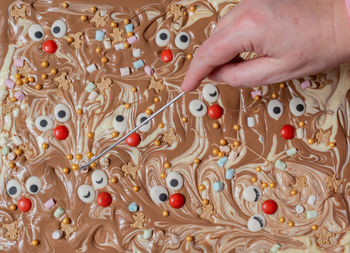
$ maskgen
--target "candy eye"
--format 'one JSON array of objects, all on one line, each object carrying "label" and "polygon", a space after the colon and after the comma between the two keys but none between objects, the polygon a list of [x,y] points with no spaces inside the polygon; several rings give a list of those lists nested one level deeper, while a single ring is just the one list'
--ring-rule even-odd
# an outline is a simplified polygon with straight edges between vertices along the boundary
[{"label": "candy eye", "polygon": [[36,41],[41,41],[43,39],[44,35],[44,31],[43,27],[37,24],[33,24],[32,27],[31,25],[28,31],[28,34],[31,40]]},{"label": "candy eye", "polygon": [[162,29],[158,31],[156,35],[156,40],[155,40],[157,45],[161,47],[163,47],[167,45],[170,39],[170,32],[166,29]]},{"label": "candy eye", "polygon": [[51,118],[47,116],[41,116],[36,119],[35,124],[38,130],[42,131],[43,132],[47,131],[53,128],[53,122]]},{"label": "candy eye", "polygon": [[66,35],[67,29],[66,23],[62,20],[56,20],[52,25],[51,29],[51,33],[57,38],[61,38]]},{"label": "candy eye", "polygon": [[262,193],[261,189],[255,186],[248,186],[243,192],[243,198],[248,201],[253,202],[255,202],[261,199],[262,195]]},{"label": "candy eye", "polygon": [[167,190],[163,187],[159,186],[153,186],[150,191],[150,195],[152,199],[156,204],[160,204],[164,202],[168,199],[168,194]]},{"label": "candy eye", "polygon": [[95,191],[91,186],[84,184],[80,186],[79,185],[78,191],[78,195],[81,200],[85,203],[90,203],[94,200],[95,196]]},{"label": "candy eye", "polygon": [[67,122],[71,117],[71,113],[67,106],[66,106],[63,104],[59,104],[55,106],[54,110],[54,114],[57,121],[62,122]]},{"label": "candy eye", "polygon": [[271,100],[268,104],[268,112],[271,118],[272,117],[274,119],[279,119],[282,115],[284,111],[284,108],[282,104],[279,100],[273,99],[275,100]]},{"label": "candy eye", "polygon": [[305,105],[304,101],[300,98],[299,97],[295,97],[290,101],[289,106],[289,108],[293,115],[298,116],[300,116],[304,114],[305,112]]},{"label": "candy eye", "polygon": [[171,189],[174,190],[180,190],[183,186],[183,177],[177,172],[173,172],[169,173],[166,179],[167,186]]},{"label": "candy eye", "polygon": [[115,130],[119,132],[123,132],[127,130],[127,120],[125,116],[121,115],[116,115],[113,121],[113,126]]},{"label": "candy eye", "polygon": [[92,181],[93,185],[96,189],[100,189],[105,187],[107,184],[107,175],[101,170],[95,170],[92,175]]},{"label": "candy eye", "polygon": [[188,48],[190,44],[190,37],[188,33],[184,32],[180,32],[176,37],[175,40],[175,44],[178,48],[183,50]]},{"label": "candy eye", "polygon": [[[144,113],[142,113],[138,115],[137,120],[137,125],[139,125],[144,122],[144,121],[148,119],[148,115]],[[139,129],[142,132],[148,132],[151,128],[151,121],[148,122],[148,123],[143,126]]]},{"label": "candy eye", "polygon": [[20,185],[16,180],[12,179],[7,183],[6,190],[7,188],[7,193],[13,198],[14,198],[18,197],[21,193],[21,187]]},{"label": "candy eye", "polygon": [[29,178],[28,178],[26,182],[26,189],[29,193],[33,194],[37,194],[40,190],[42,185],[41,182],[41,181],[38,177],[34,176],[33,176]]},{"label": "candy eye", "polygon": [[218,90],[215,85],[211,84],[208,84],[203,87],[202,94],[205,100],[210,103],[213,103],[217,101],[219,94]]},{"label": "candy eye", "polygon": [[204,103],[203,101],[196,99],[197,100],[192,100],[189,105],[189,109],[191,113],[192,114],[197,117],[203,117],[207,112],[207,107]]},{"label": "candy eye", "polygon": [[259,214],[252,216],[248,221],[248,229],[253,232],[257,232],[261,230],[265,227],[266,223],[266,220],[264,216]]}]

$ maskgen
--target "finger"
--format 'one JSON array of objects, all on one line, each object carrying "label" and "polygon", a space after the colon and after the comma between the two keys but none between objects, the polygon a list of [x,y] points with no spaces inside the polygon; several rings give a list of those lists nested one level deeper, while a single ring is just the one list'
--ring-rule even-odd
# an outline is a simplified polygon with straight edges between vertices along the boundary
[{"label": "finger", "polygon": [[246,51],[251,51],[249,47],[249,43],[244,43],[245,39],[244,38],[246,33],[238,31],[232,32],[232,27],[229,27],[222,30],[215,34],[204,42],[200,47],[195,54],[191,64],[187,72],[184,80],[181,86],[181,89],[186,92],[190,91],[194,89],[199,86],[200,82],[212,72],[216,67],[224,64],[230,62],[234,58],[241,52]]},{"label": "finger", "polygon": [[235,87],[246,87],[259,86],[278,82],[283,81],[285,77],[279,73],[283,73],[283,65],[280,60],[274,58],[263,57],[237,63],[228,63],[221,66],[217,68],[210,74],[209,78],[216,81],[221,82],[225,82]]},{"label": "finger", "polygon": [[234,17],[234,9],[231,10],[223,16],[219,20],[216,25],[212,33],[213,34],[214,34],[223,29],[228,25],[233,23]]}]

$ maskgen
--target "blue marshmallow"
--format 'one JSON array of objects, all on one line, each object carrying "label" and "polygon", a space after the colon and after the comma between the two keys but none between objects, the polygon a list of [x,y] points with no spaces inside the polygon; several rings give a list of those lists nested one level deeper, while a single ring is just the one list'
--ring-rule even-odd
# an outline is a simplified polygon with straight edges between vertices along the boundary
[{"label": "blue marshmallow", "polygon": [[138,60],[134,62],[133,63],[134,67],[137,69],[139,69],[143,67],[144,66],[144,62],[142,60]]},{"label": "blue marshmallow", "polygon": [[225,165],[228,160],[228,159],[225,155],[225,157],[220,158],[217,162],[218,165],[222,167]]},{"label": "blue marshmallow", "polygon": [[126,25],[125,26],[126,32],[133,32],[134,31],[134,27],[133,24],[128,24]]},{"label": "blue marshmallow", "polygon": [[224,186],[222,182],[221,181],[219,182],[214,182],[213,185],[213,190],[217,192],[218,192],[222,191]]},{"label": "blue marshmallow", "polygon": [[97,30],[96,32],[95,39],[98,41],[103,41],[105,36],[105,32],[101,30]]},{"label": "blue marshmallow", "polygon": [[133,203],[130,203],[128,208],[130,212],[136,212],[138,210],[138,206],[135,202],[131,202]]},{"label": "blue marshmallow", "polygon": [[228,180],[230,180],[234,177],[235,173],[235,170],[233,169],[227,169],[225,174],[225,178]]}]

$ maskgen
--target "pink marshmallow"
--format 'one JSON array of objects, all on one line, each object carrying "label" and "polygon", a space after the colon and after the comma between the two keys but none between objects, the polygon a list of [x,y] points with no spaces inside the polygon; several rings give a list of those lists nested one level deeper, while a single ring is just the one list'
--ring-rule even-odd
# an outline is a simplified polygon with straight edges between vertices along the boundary
[{"label": "pink marshmallow", "polygon": [[95,100],[98,95],[98,93],[94,91],[92,91],[89,96],[88,99],[91,100]]},{"label": "pink marshmallow", "polygon": [[8,88],[10,89],[14,88],[15,84],[11,79],[6,79],[5,83]]},{"label": "pink marshmallow", "polygon": [[310,87],[311,85],[310,81],[308,80],[306,80],[302,82],[301,85],[301,89],[304,90]]},{"label": "pink marshmallow", "polygon": [[8,154],[7,157],[8,159],[12,161],[16,159],[16,154],[12,152]]},{"label": "pink marshmallow", "polygon": [[53,198],[48,200],[44,203],[45,208],[50,209],[56,204],[55,200]]},{"label": "pink marshmallow", "polygon": [[14,65],[17,67],[23,67],[24,65],[24,59],[22,58],[16,58],[14,61]]},{"label": "pink marshmallow", "polygon": [[255,90],[251,92],[252,99],[253,98],[255,98],[257,96],[262,96],[262,92],[257,90]]},{"label": "pink marshmallow", "polygon": [[24,100],[26,96],[25,95],[25,94],[21,92],[17,92],[16,91],[15,96],[18,100]]},{"label": "pink marshmallow", "polygon": [[130,45],[134,44],[134,42],[135,44],[137,40],[138,40],[136,36],[133,36],[127,39],[127,40]]},{"label": "pink marshmallow", "polygon": [[154,72],[154,69],[153,68],[149,66],[145,66],[144,69],[145,73],[150,76],[153,76]]}]

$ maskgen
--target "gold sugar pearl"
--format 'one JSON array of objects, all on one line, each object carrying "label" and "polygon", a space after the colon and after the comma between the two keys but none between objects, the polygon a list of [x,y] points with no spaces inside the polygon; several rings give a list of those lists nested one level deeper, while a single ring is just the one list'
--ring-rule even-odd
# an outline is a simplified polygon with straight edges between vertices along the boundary
[{"label": "gold sugar pearl", "polygon": [[89,152],[85,155],[89,158],[91,158],[95,155],[91,152]]},{"label": "gold sugar pearl", "polygon": [[72,43],[74,40],[74,38],[70,36],[68,38],[67,36],[67,41],[68,43]]},{"label": "gold sugar pearl", "polygon": [[220,128],[220,124],[218,122],[214,122],[212,126],[213,126],[214,129],[216,129]]},{"label": "gold sugar pearl", "polygon": [[63,224],[70,224],[71,222],[71,220],[67,217],[65,217],[62,221]]},{"label": "gold sugar pearl", "polygon": [[87,136],[89,137],[87,138],[93,138],[94,137],[94,133],[92,132],[88,132]]},{"label": "gold sugar pearl", "polygon": [[46,149],[50,146],[46,143],[43,143],[42,146],[43,149]]},{"label": "gold sugar pearl", "polygon": [[81,21],[87,21],[88,19],[89,18],[85,15],[83,15],[80,17]]},{"label": "gold sugar pearl", "polygon": [[35,82],[35,78],[32,76],[28,78],[28,79],[30,83],[34,83]]},{"label": "gold sugar pearl", "polygon": [[29,82],[29,78],[26,77],[22,79],[23,83],[28,84]]},{"label": "gold sugar pearl", "polygon": [[83,115],[83,110],[82,109],[78,109],[77,112],[77,114],[81,115],[82,113]]},{"label": "gold sugar pearl", "polygon": [[334,142],[330,142],[329,145],[330,148],[334,148],[336,145],[336,143]]},{"label": "gold sugar pearl", "polygon": [[274,91],[271,95],[271,98],[276,99],[278,96],[279,95],[275,92]]},{"label": "gold sugar pearl", "polygon": [[200,159],[196,158],[195,160],[194,158],[194,163],[197,164],[198,164],[202,161]]},{"label": "gold sugar pearl", "polygon": [[16,204],[11,204],[9,208],[10,208],[11,211],[15,211],[17,208]]},{"label": "gold sugar pearl", "polygon": [[161,144],[160,140],[157,140],[154,142],[155,146],[160,146]]},{"label": "gold sugar pearl", "polygon": [[257,166],[256,169],[257,172],[261,172],[262,170],[263,169],[259,166]]},{"label": "gold sugar pearl", "polygon": [[17,98],[15,97],[11,97],[11,101],[14,102],[18,101],[17,100]]},{"label": "gold sugar pearl", "polygon": [[187,123],[188,121],[188,117],[182,117],[182,122]]},{"label": "gold sugar pearl", "polygon": [[157,97],[155,97],[153,100],[154,103],[157,103],[161,100]]},{"label": "gold sugar pearl", "polygon": [[236,131],[240,130],[240,125],[236,124],[234,124],[233,129]]},{"label": "gold sugar pearl", "polygon": [[164,128],[164,123],[159,123],[158,126],[160,128]]},{"label": "gold sugar pearl", "polygon": [[315,140],[313,138],[309,138],[308,140],[308,144],[312,145],[313,143],[314,145]]},{"label": "gold sugar pearl", "polygon": [[268,182],[267,184],[266,182],[262,184],[262,187],[263,189],[268,188]]},{"label": "gold sugar pearl", "polygon": [[290,221],[289,223],[288,221],[288,226],[290,227],[294,227],[295,223],[294,225],[294,222]]},{"label": "gold sugar pearl", "polygon": [[77,160],[81,160],[82,159],[82,155],[80,154],[76,154],[75,157]]},{"label": "gold sugar pearl", "polygon": [[318,225],[314,224],[314,226],[313,224],[311,228],[314,232],[315,231],[318,229]]},{"label": "gold sugar pearl", "polygon": [[11,167],[12,169],[16,167],[16,164],[14,162],[10,162],[9,165],[10,169]]},{"label": "gold sugar pearl", "polygon": [[42,61],[41,64],[42,67],[45,68],[49,66],[49,63],[46,61]]},{"label": "gold sugar pearl", "polygon": [[42,89],[42,85],[41,84],[37,84],[34,86],[36,90],[41,90]]},{"label": "gold sugar pearl", "polygon": [[101,58],[101,63],[105,63],[103,64],[108,63],[108,61],[109,61],[107,57],[105,57],[105,56]]},{"label": "gold sugar pearl", "polygon": [[99,47],[98,46],[95,50],[96,53],[101,53],[102,51],[103,50]]},{"label": "gold sugar pearl", "polygon": [[56,75],[58,72],[59,71],[55,68],[52,68],[50,71],[52,75]]},{"label": "gold sugar pearl", "polygon": [[16,149],[15,152],[16,155],[21,155],[23,152],[23,150],[21,149]]},{"label": "gold sugar pearl", "polygon": [[126,25],[130,23],[130,19],[126,18],[125,18],[123,22],[124,22],[125,26]]},{"label": "gold sugar pearl", "polygon": [[304,127],[305,126],[305,122],[303,121],[299,121],[298,125],[300,126],[298,127]]},{"label": "gold sugar pearl", "polygon": [[18,72],[15,76],[16,79],[21,79],[22,77],[23,76],[19,73]]},{"label": "gold sugar pearl", "polygon": [[280,88],[284,89],[286,86],[286,84],[282,82],[281,84],[280,82]]},{"label": "gold sugar pearl", "polygon": [[275,188],[276,187],[276,183],[275,182],[271,182],[270,184],[270,188]]},{"label": "gold sugar pearl", "polygon": [[226,146],[227,142],[225,139],[221,139],[220,141],[220,145],[224,146],[225,144]]},{"label": "gold sugar pearl", "polygon": [[296,190],[292,190],[290,193],[290,195],[294,196],[295,194],[296,196],[297,192]]},{"label": "gold sugar pearl", "polygon": [[125,48],[129,48],[130,46],[131,45],[127,42],[125,42],[123,43],[124,47]]},{"label": "gold sugar pearl", "polygon": [[48,77],[49,76],[45,73],[44,72],[41,76],[42,79],[46,80]]},{"label": "gold sugar pearl", "polygon": [[70,171],[70,169],[66,167],[62,169],[65,174],[68,174]]},{"label": "gold sugar pearl", "polygon": [[233,144],[237,149],[241,144],[239,141],[234,141]]},{"label": "gold sugar pearl", "polygon": [[189,54],[186,55],[186,59],[188,60],[192,60],[193,59],[193,55],[189,53]]},{"label": "gold sugar pearl", "polygon": [[162,216],[167,217],[169,216],[169,212],[167,210],[163,210],[162,212]]},{"label": "gold sugar pearl", "polygon": [[31,246],[35,246],[39,245],[39,240],[35,239],[36,240],[32,240],[31,244],[33,245]]},{"label": "gold sugar pearl", "polygon": [[145,113],[148,115],[152,115],[153,113],[154,112],[150,109],[146,109]]},{"label": "gold sugar pearl", "polygon": [[131,107],[132,106],[128,103],[127,103],[125,104],[124,105],[125,109],[130,109]]},{"label": "gold sugar pearl", "polygon": [[198,186],[198,190],[200,191],[204,191],[206,189],[205,185],[202,184]]},{"label": "gold sugar pearl", "polygon": [[91,6],[90,9],[91,12],[94,13],[98,10],[97,9],[95,6]]},{"label": "gold sugar pearl", "polygon": [[161,172],[160,175],[161,178],[164,179],[168,176],[167,175],[165,172]]},{"label": "gold sugar pearl", "polygon": [[72,170],[76,171],[77,170],[79,169],[79,165],[77,164],[72,164]]},{"label": "gold sugar pearl", "polygon": [[119,25],[117,23],[113,21],[112,23],[111,21],[111,27],[114,28],[115,28]]},{"label": "gold sugar pearl", "polygon": [[133,191],[137,192],[141,189],[140,188],[139,186],[133,186]]},{"label": "gold sugar pearl", "polygon": [[284,223],[285,221],[285,217],[280,217],[279,220],[280,223]]},{"label": "gold sugar pearl", "polygon": [[209,200],[207,199],[203,199],[202,202],[203,205],[208,205],[209,204]]},{"label": "gold sugar pearl", "polygon": [[67,156],[66,154],[66,158],[69,160],[72,160],[73,159],[73,155],[72,154],[68,154]]},{"label": "gold sugar pearl", "polygon": [[90,166],[93,170],[94,169],[97,167],[97,163],[95,162],[94,162],[90,164]]},{"label": "gold sugar pearl", "polygon": [[186,241],[188,242],[192,242],[194,238],[192,238],[194,237],[189,235],[187,236],[186,237]]},{"label": "gold sugar pearl", "polygon": [[127,32],[127,37],[129,38],[135,35],[134,34],[133,32],[132,32]]},{"label": "gold sugar pearl", "polygon": [[252,177],[251,180],[254,184],[255,183],[257,182],[257,177]]},{"label": "gold sugar pearl", "polygon": [[132,87],[131,90],[133,92],[137,92],[137,88],[136,87]]},{"label": "gold sugar pearl", "polygon": [[219,155],[217,154],[221,151],[217,148],[214,148],[212,152],[214,156],[215,155]]},{"label": "gold sugar pearl", "polygon": [[167,169],[169,169],[171,167],[171,163],[169,162],[165,162],[164,164],[164,168]]},{"label": "gold sugar pearl", "polygon": [[220,158],[224,157],[225,153],[224,155],[224,152],[218,152],[217,156]]},{"label": "gold sugar pearl", "polygon": [[115,177],[111,177],[110,180],[111,183],[114,184],[118,182],[118,179]]},{"label": "gold sugar pearl", "polygon": [[63,8],[68,8],[69,6],[70,5],[66,2],[63,2],[62,5]]},{"label": "gold sugar pearl", "polygon": [[262,98],[260,96],[256,95],[255,97],[254,95],[254,100],[257,101],[258,101]]},{"label": "gold sugar pearl", "polygon": [[190,11],[193,12],[196,10],[196,7],[193,5],[190,6]]},{"label": "gold sugar pearl", "polygon": [[119,132],[116,131],[112,133],[112,137],[114,138],[119,136]]},{"label": "gold sugar pearl", "polygon": [[23,85],[23,81],[20,79],[16,81],[16,85],[19,86]]}]

